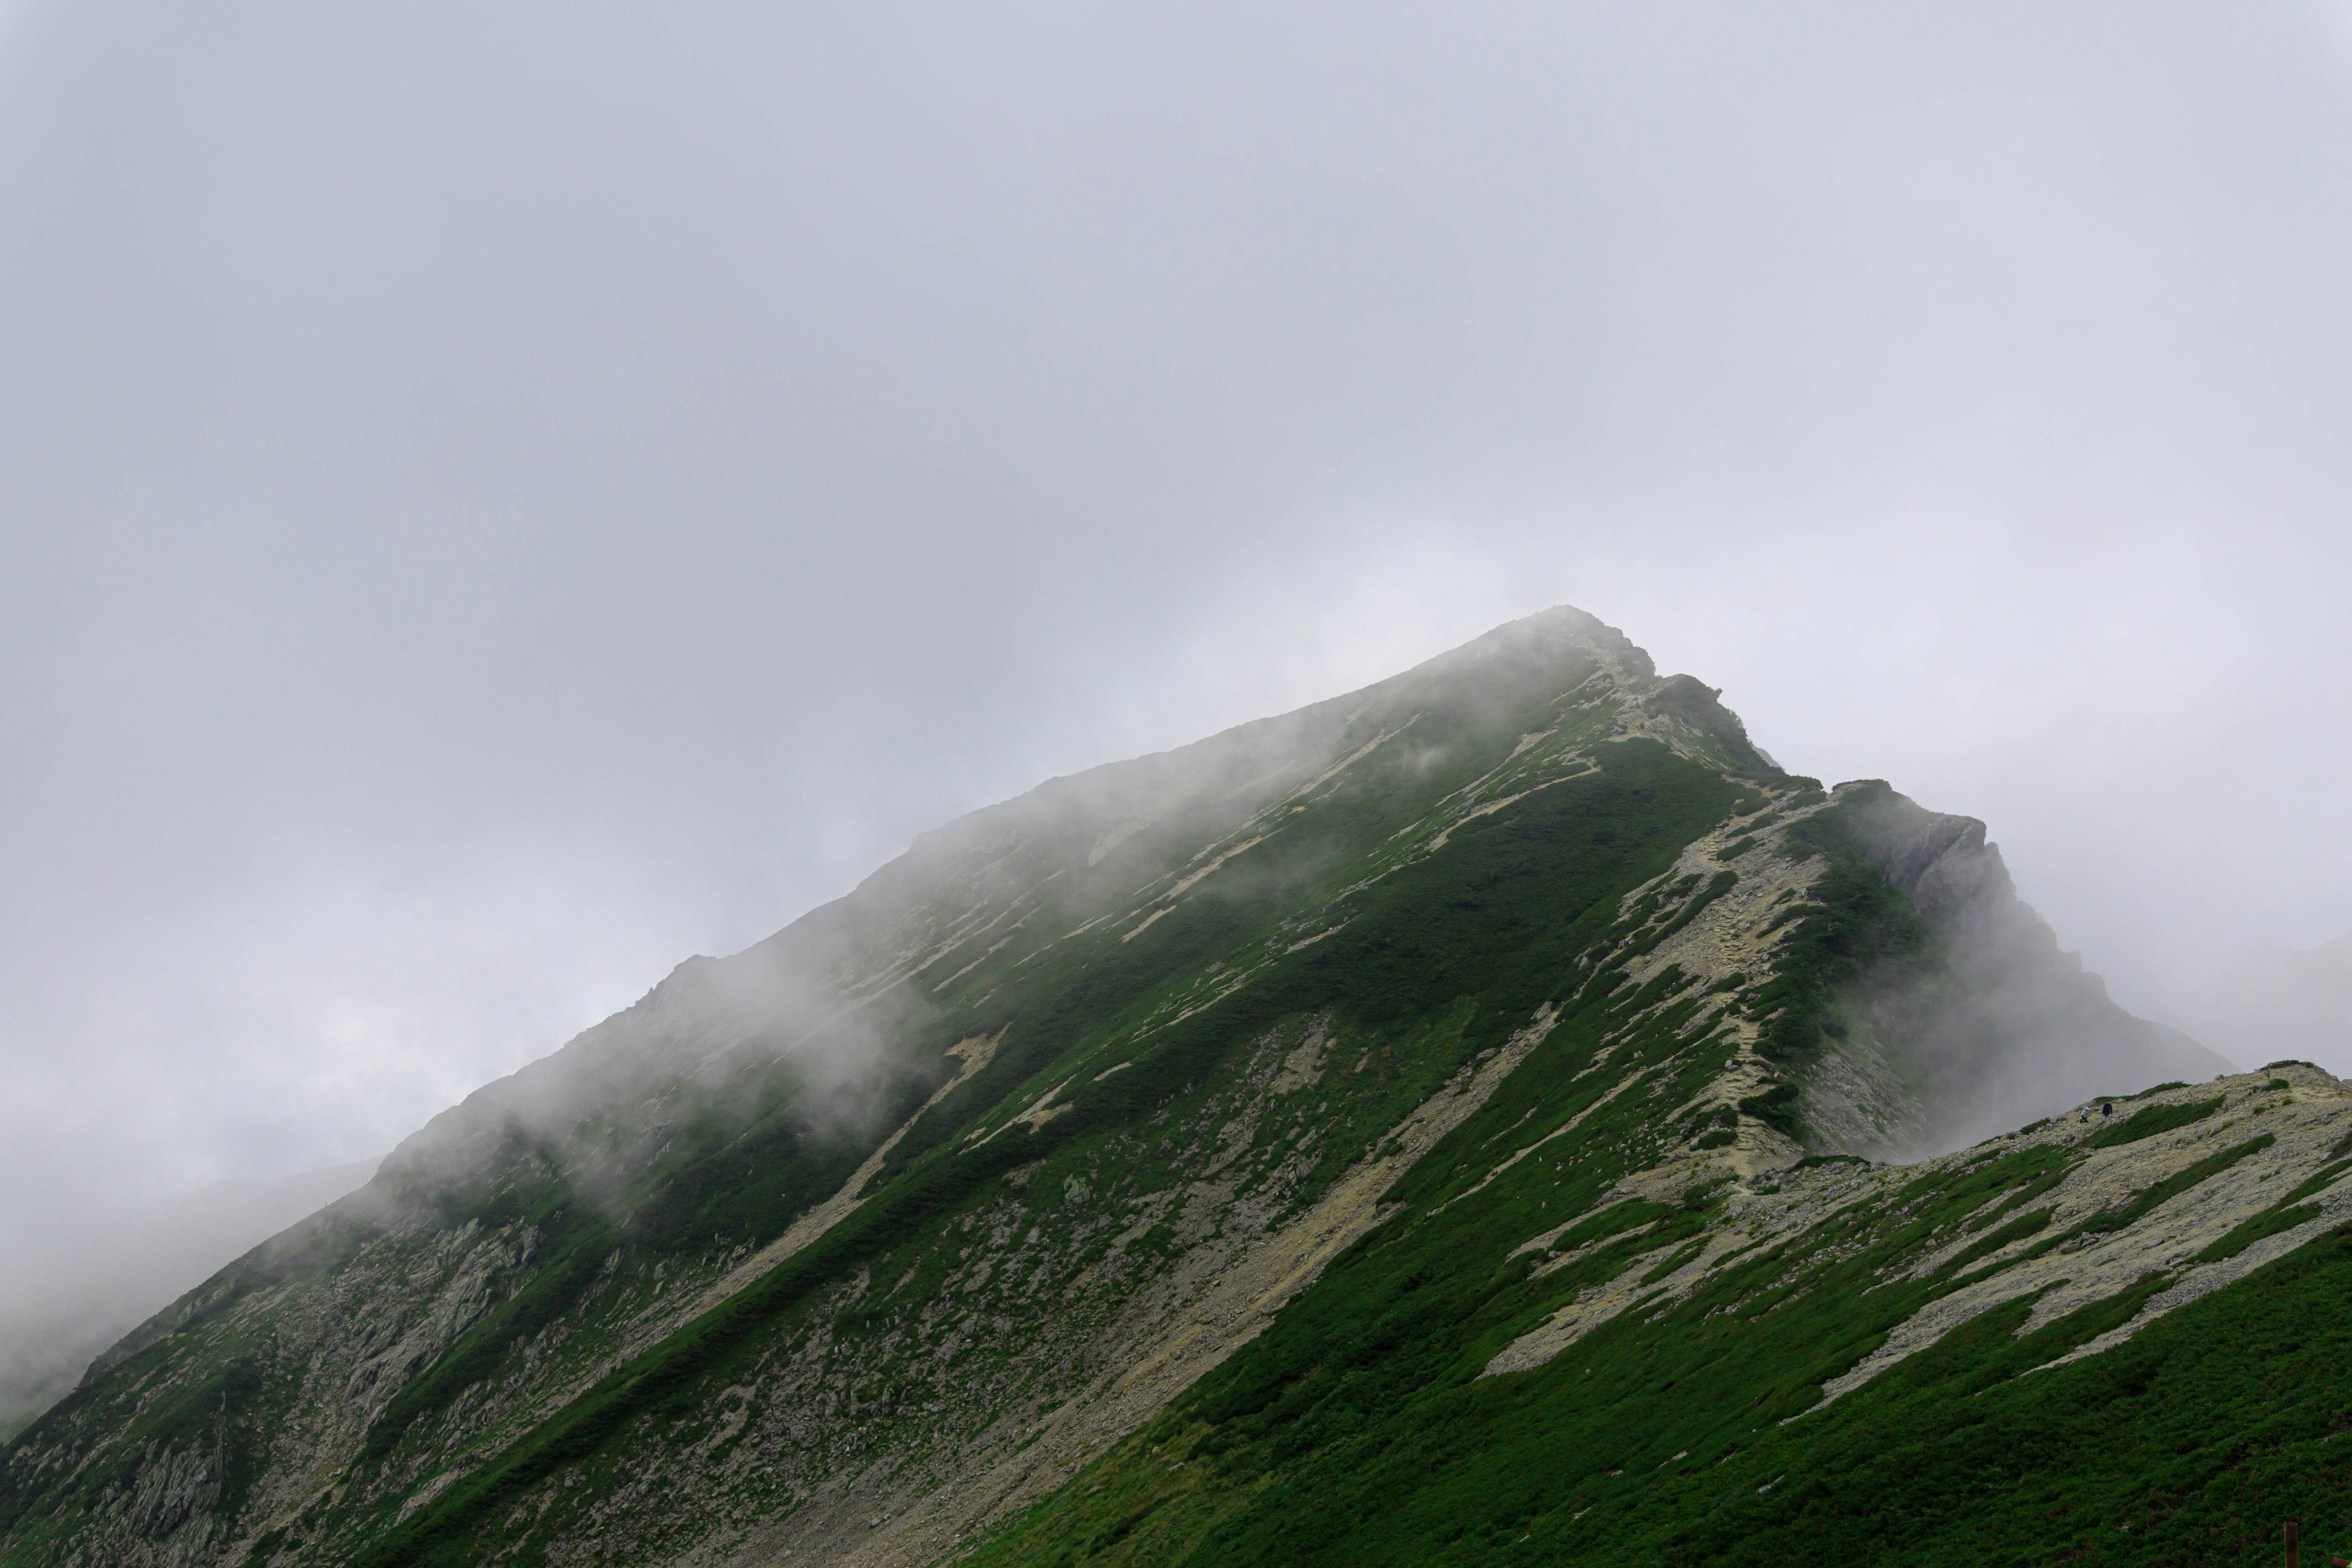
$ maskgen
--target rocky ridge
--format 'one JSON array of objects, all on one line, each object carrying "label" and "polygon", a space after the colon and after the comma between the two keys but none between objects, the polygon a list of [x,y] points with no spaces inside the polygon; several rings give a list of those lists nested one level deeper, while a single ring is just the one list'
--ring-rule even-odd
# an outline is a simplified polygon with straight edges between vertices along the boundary
[{"label": "rocky ridge", "polygon": [[[1753,1335],[1799,1371],[1724,1408],[1840,1424],[1885,1373],[2028,1302],[2020,1344],[2127,1297],[2134,1310],[2034,1364],[2077,1365],[2332,1232],[2338,1086],[2315,1069],[2157,1091],[2117,1110],[2200,1116],[2095,1149],[2109,1122],[2057,1121],[1959,1150],[1993,1116],[2221,1065],[2116,1009],[2014,895],[1979,823],[1925,812],[1875,783],[1826,789],[1779,771],[1717,698],[1578,611],[1518,623],[1379,687],[1165,754],[1056,782],[929,836],[851,895],[732,960],[693,960],[629,1011],[435,1122],[364,1191],[247,1258],[150,1325],[4,1456],[0,1563],[932,1562],[950,1553],[1045,1562],[1110,1530],[1132,1561],[1249,1560],[1257,1485],[1355,1485],[1283,1435],[1354,1411],[1333,1433],[1473,1418],[1413,1413],[1445,1391],[1549,1386],[1570,1347],[1624,1361],[1685,1313],[1721,1329],[1757,1291],[1797,1303]],[[1550,1447],[1563,1530],[1612,1496],[1616,1475],[1580,1467],[1574,1384]],[[1410,1515],[1409,1486],[1317,1549],[1362,1552],[1362,1519]],[[1884,1317],[1876,1343],[1806,1338]],[[1099,1510],[1150,1494],[1124,1523]]]}]

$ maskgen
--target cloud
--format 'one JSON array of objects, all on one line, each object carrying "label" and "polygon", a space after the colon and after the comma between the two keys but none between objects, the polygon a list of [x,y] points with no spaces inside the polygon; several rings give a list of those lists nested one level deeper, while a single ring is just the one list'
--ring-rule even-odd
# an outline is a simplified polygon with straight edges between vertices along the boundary
[{"label": "cloud", "polygon": [[247,6],[206,15],[130,0],[22,12],[0,60],[0,1247],[112,1196],[359,1157],[642,992],[684,954],[742,949],[952,815],[1064,773],[1360,685],[1548,603],[1581,604],[1714,687],[1791,769],[1887,779],[1928,806],[1984,817],[2026,896],[2131,1005],[2159,1012],[2203,954],[2256,940],[2307,948],[2352,929],[2337,784],[2352,757],[2347,356],[2352,128],[2340,17],[2186,5],[1923,15],[1873,6],[1316,7],[792,9]]}]

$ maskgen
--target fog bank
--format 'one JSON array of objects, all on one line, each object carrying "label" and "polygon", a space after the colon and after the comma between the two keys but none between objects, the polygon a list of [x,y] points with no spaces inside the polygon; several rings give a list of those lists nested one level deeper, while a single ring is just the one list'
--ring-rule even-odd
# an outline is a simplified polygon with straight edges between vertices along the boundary
[{"label": "fog bank", "polygon": [[11,1249],[8,1268],[0,1271],[0,1442],[73,1386],[92,1357],[249,1248],[367,1182],[378,1163],[369,1160],[267,1180],[232,1179],[184,1195],[81,1215],[74,1236],[52,1235]]},{"label": "fog bank", "polygon": [[89,4],[0,10],[0,1277],[134,1199],[367,1156],[644,993],[686,954],[740,952],[955,815],[1061,775],[1366,684],[1547,604],[1580,604],[1713,687],[1790,769],[1868,778],[1989,823],[2023,895],[2130,1008],[2198,1031],[2196,977],[2252,943],[2306,952],[2352,931],[2352,37],[2341,5],[1398,6],[856,7]]}]

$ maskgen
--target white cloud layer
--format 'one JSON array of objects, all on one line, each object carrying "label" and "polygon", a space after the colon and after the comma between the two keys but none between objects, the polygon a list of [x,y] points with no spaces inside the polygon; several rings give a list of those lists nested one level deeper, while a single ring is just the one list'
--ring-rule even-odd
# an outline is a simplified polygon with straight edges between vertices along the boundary
[{"label": "white cloud layer", "polygon": [[688,952],[733,951],[845,887],[922,828],[1041,779],[1369,682],[1517,614],[1572,601],[1713,685],[1791,769],[1889,779],[1927,805],[1985,816],[2029,899],[2145,1012],[2250,942],[2312,946],[2351,928],[2352,595],[2352,41],[2339,11],[2286,6],[1239,6],[178,5],[101,0],[0,13],[0,1251],[72,1229],[97,1201],[362,1157],[636,994]]}]

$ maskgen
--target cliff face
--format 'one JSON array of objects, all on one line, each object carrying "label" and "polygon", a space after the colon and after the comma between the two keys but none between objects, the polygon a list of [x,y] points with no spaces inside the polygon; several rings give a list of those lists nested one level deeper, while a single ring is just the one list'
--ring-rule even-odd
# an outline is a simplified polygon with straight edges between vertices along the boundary
[{"label": "cliff face", "polygon": [[[238,1261],[124,1342],[0,1458],[0,1563],[923,1563],[974,1548],[1007,1561],[1437,1561],[1479,1519],[1479,1555],[1613,1498],[1647,1519],[1610,1466],[1627,1424],[1744,1450],[1774,1422],[2021,1300],[2120,1300],[2136,1237],[2193,1250],[2326,1169],[2343,1093],[2320,1073],[2154,1095],[2147,1107],[2217,1103],[2114,1156],[2080,1121],[1895,1173],[1852,1158],[1948,1150],[1989,1118],[2170,1077],[2195,1051],[2119,1013],[2014,896],[1979,824],[1926,813],[1876,784],[1823,789],[1775,769],[1716,697],[1578,611],[1551,611],[1350,697],[1044,787],[929,835],[851,894],[732,959],[689,961],[635,1006],[433,1121],[358,1193]],[[2264,1261],[2325,1231],[2326,1183],[2294,1217],[2229,1256]],[[2206,1141],[2259,1113],[2300,1131],[2205,1172]],[[1673,1402],[1629,1370],[1696,1354],[1694,1323],[1718,1339]],[[2105,1261],[2052,1284],[2049,1237]],[[1554,1531],[1544,1562],[1625,1542]]]},{"label": "cliff face", "polygon": [[[1865,1100],[1888,1126],[1880,1137],[1849,1124],[1840,1146],[1882,1157],[1910,1158],[1961,1146],[2046,1113],[2052,1106],[2112,1094],[2158,1078],[2201,1081],[2233,1070],[2231,1064],[2184,1037],[2125,1013],[2111,1003],[2103,982],[2061,948],[2047,924],[2016,896],[2011,879],[1981,821],[1925,811],[1879,781],[1840,786],[1835,847],[1863,858],[1906,897],[1922,927],[1913,941],[1851,980],[1845,1015],[1853,1030],[1824,1045],[1895,1090]],[[1843,1111],[1824,1103],[1823,1124]]]}]

